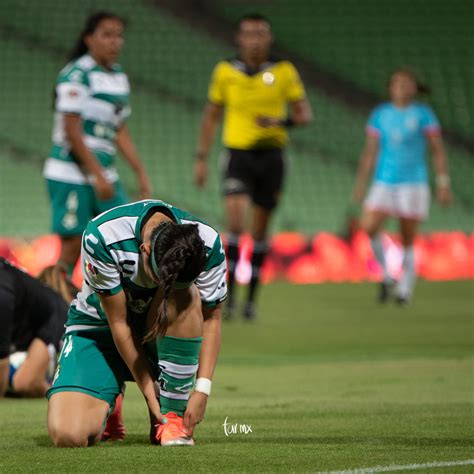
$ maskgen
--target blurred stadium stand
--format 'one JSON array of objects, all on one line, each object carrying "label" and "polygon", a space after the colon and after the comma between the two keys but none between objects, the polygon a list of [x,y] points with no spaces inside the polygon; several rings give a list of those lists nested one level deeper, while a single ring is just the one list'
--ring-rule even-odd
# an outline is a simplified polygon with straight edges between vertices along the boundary
[{"label": "blurred stadium stand", "polygon": [[[233,54],[232,30],[235,19],[248,10],[259,10],[270,17],[275,31],[277,52],[290,57],[301,68],[316,119],[308,128],[292,132],[293,140],[288,152],[291,164],[284,201],[275,220],[274,230],[299,231],[311,235],[319,231],[339,232],[344,229],[355,168],[363,142],[365,121],[372,105],[384,97],[387,76],[395,66],[411,64],[434,89],[430,101],[439,115],[446,133],[456,202],[448,211],[434,205],[425,230],[473,230],[474,190],[474,99],[472,87],[474,76],[473,50],[469,49],[474,3],[467,0],[401,0],[397,2],[370,0],[270,0],[238,1],[82,0],[76,3],[57,0],[1,0],[0,5],[0,195],[0,235],[29,237],[48,233],[50,214],[41,168],[49,150],[52,118],[52,94],[56,76],[63,66],[87,15],[100,8],[113,10],[129,20],[124,51],[121,60],[131,80],[133,112],[129,122],[133,137],[154,183],[155,196],[197,213],[217,225],[223,224],[219,187],[218,143],[214,148],[212,177],[208,191],[200,192],[192,185],[192,168],[197,130],[212,67],[219,59]],[[135,192],[133,178],[124,165],[120,164],[123,179],[131,195]]]}]

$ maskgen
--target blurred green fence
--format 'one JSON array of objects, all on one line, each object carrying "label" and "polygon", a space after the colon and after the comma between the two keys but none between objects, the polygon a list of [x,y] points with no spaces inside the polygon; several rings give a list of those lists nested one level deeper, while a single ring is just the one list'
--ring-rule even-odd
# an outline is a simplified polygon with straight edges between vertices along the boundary
[{"label": "blurred green fence", "polygon": [[[364,127],[369,107],[355,107],[335,98],[314,84],[316,72],[323,70],[358,90],[368,91],[383,98],[385,79],[391,68],[400,64],[413,64],[434,88],[432,103],[446,128],[466,142],[473,141],[473,52],[466,47],[472,2],[457,0],[449,2],[351,0],[237,1],[206,1],[201,15],[186,15],[199,7],[199,2],[177,0],[171,13],[168,2],[148,0],[84,0],[77,2],[54,0],[0,0],[0,235],[31,236],[49,232],[50,209],[40,168],[49,151],[52,120],[52,93],[56,77],[88,14],[98,9],[109,9],[128,18],[126,41],[121,61],[131,80],[133,112],[129,122],[132,135],[154,184],[155,196],[197,213],[217,225],[224,224],[220,196],[219,142],[213,149],[211,182],[206,192],[196,190],[192,183],[192,167],[201,111],[206,99],[207,84],[213,66],[219,59],[233,55],[232,35],[213,34],[212,21],[217,30],[228,29],[242,12],[258,9],[268,15],[273,25],[278,49],[314,68],[303,68],[303,75],[316,120],[306,129],[293,131],[293,144],[289,147],[290,169],[284,200],[275,219],[274,228],[312,233],[322,230],[339,231],[343,228],[356,165],[364,137]],[[467,151],[453,144],[448,146],[457,202],[448,212],[434,206],[426,229],[473,229],[474,189],[474,158]],[[119,164],[123,179],[132,197],[135,190],[133,177],[124,164]],[[175,13],[177,3],[182,13]]]}]

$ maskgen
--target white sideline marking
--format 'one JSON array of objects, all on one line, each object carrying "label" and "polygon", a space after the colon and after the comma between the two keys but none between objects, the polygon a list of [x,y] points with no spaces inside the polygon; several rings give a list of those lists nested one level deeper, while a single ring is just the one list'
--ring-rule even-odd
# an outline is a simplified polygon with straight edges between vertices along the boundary
[{"label": "white sideline marking", "polygon": [[339,471],[329,471],[321,472],[318,474],[373,474],[387,472],[410,470],[428,468],[451,467],[469,465],[474,465],[474,459],[470,459],[472,460],[437,462],[414,464],[400,465],[378,466],[367,468],[362,468]]}]

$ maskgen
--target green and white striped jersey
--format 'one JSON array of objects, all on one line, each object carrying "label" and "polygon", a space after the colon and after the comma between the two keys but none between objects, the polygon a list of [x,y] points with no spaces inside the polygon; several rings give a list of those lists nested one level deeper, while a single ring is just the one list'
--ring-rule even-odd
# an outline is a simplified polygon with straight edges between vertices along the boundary
[{"label": "green and white striped jersey", "polygon": [[226,260],[222,242],[219,233],[210,225],[186,212],[159,200],[144,200],[114,208],[101,214],[89,222],[82,239],[81,259],[84,282],[80,292],[70,306],[66,328],[66,333],[78,330],[84,330],[108,326],[107,318],[101,307],[98,294],[115,294],[124,289],[127,299],[128,310],[138,315],[145,314],[157,289],[156,283],[149,278],[144,270],[143,254],[138,250],[141,243],[141,223],[146,214],[153,208],[165,208],[171,213],[178,224],[196,224],[207,251],[207,263],[195,283],[200,293],[203,304],[213,306],[224,300],[227,292],[226,277]]},{"label": "green and white striped jersey", "polygon": [[116,152],[115,137],[118,129],[130,114],[129,97],[130,88],[127,76],[123,71],[120,65],[116,64],[109,71],[100,66],[90,55],[87,54],[66,65],[59,75],[56,86],[55,112],[52,137],[53,144],[49,157],[46,161],[44,171],[44,177],[58,181],[79,184],[89,184],[88,176],[79,167],[66,138],[64,128],[64,114],[69,113],[80,115],[82,119],[85,144],[96,156],[104,168],[106,177],[112,182],[116,181],[118,177],[116,170],[112,166]]}]

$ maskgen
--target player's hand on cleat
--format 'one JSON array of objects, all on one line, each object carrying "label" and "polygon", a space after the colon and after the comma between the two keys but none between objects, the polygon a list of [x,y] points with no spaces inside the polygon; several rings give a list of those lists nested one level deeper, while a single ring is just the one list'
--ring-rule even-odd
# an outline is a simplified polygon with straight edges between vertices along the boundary
[{"label": "player's hand on cleat", "polygon": [[[153,426],[150,435],[152,444],[159,444],[162,446],[194,446],[194,441],[185,429],[183,423],[183,418],[173,412],[168,412],[163,419],[167,423],[157,424]],[[152,433],[154,433],[153,439],[152,437]]]},{"label": "player's hand on cleat", "polygon": [[116,400],[115,406],[113,411],[107,420],[105,429],[101,437],[101,441],[120,441],[124,439],[126,435],[126,429],[122,417],[122,412],[123,394],[119,394]]}]

